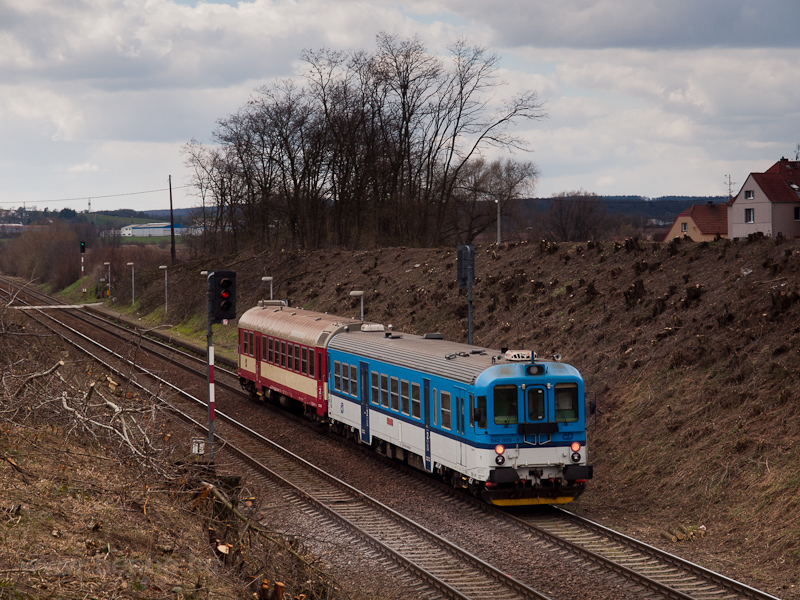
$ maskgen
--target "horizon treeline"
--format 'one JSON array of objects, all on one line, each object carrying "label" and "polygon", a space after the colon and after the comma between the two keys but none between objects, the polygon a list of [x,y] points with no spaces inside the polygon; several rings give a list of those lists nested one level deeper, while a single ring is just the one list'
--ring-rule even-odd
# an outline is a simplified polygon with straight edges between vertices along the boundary
[{"label": "horizon treeline", "polygon": [[363,247],[396,245],[423,246],[469,243],[496,223],[498,213],[510,219],[514,200],[532,192],[538,173],[532,161],[488,160],[484,156],[489,149],[524,149],[524,142],[510,133],[510,127],[546,116],[535,92],[528,90],[506,101],[499,101],[498,56],[462,39],[453,45],[447,58],[434,57],[418,39],[402,39],[381,32],[374,52],[320,50],[303,52],[304,67],[299,81],[285,80],[263,86],[235,113],[219,120],[209,146],[193,140],[183,148],[194,188],[201,202],[198,219],[204,225],[203,246],[205,251],[232,250],[248,245],[314,248],[328,245]]}]

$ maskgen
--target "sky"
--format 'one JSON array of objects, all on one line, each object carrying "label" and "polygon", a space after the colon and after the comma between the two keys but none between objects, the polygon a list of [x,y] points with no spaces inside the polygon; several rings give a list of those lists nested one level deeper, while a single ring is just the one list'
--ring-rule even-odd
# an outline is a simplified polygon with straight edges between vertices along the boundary
[{"label": "sky", "polygon": [[0,0],[0,209],[96,210],[169,208],[170,178],[174,208],[197,207],[182,149],[192,138],[208,144],[217,121],[238,111],[262,84],[299,75],[303,49],[375,50],[376,34],[384,32],[403,38],[418,37],[430,52],[444,56],[452,43],[463,37],[500,55],[497,100],[533,89],[545,106],[546,120],[520,123],[512,132],[526,141],[529,151],[497,156],[535,162],[541,173],[533,194],[542,197],[576,189],[600,195],[685,196],[724,196],[738,191],[749,173],[763,171],[782,157],[796,158],[800,142],[800,2],[793,0],[413,0],[73,0]]}]

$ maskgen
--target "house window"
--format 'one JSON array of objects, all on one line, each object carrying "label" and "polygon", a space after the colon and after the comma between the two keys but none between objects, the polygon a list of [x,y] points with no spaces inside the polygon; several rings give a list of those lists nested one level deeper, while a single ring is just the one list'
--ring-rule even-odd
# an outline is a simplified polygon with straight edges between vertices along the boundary
[{"label": "house window", "polygon": [[745,211],[745,223],[754,223],[754,209],[752,208],[746,208]]},{"label": "house window", "polygon": [[796,221],[800,221],[800,207],[794,207],[794,220]]},{"label": "house window", "polygon": [[754,191],[752,190],[745,190],[745,199],[751,200],[754,199]]},{"label": "house window", "polygon": [[682,224],[681,222],[681,231],[685,233],[686,231],[687,233],[687,223],[683,222]]}]

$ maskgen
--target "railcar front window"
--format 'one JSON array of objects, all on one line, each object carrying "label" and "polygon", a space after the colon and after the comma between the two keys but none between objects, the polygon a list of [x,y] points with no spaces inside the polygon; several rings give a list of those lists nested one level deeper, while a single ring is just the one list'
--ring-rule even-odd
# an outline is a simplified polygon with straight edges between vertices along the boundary
[{"label": "railcar front window", "polygon": [[557,384],[555,387],[555,416],[557,422],[574,422],[578,420],[579,410],[578,385],[574,384]]},{"label": "railcar front window", "polygon": [[528,388],[528,421],[540,421],[545,419],[545,397],[544,390],[540,388]]},{"label": "railcar front window", "polygon": [[502,425],[514,424],[518,423],[518,410],[517,387],[513,385],[501,385],[494,388],[494,420],[495,424]]},{"label": "railcar front window", "polygon": [[478,427],[482,429],[486,429],[487,425],[487,400],[486,396],[477,396],[476,401],[476,409],[478,413],[476,423]]}]

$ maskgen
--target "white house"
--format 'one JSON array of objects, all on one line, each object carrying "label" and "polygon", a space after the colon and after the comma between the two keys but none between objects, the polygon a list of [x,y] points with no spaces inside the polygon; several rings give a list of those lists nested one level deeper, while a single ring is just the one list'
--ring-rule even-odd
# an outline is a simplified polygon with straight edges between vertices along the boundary
[{"label": "white house", "polygon": [[732,239],[746,237],[751,234],[760,232],[767,236],[776,236],[781,235],[788,238],[800,238],[800,161],[793,161],[783,158],[763,173],[751,173],[737,195],[728,202],[728,237]]}]

